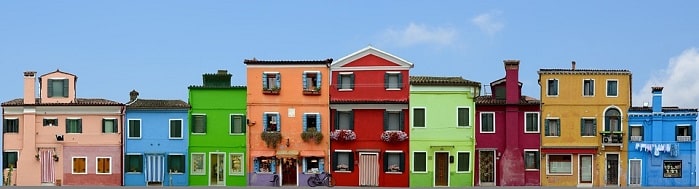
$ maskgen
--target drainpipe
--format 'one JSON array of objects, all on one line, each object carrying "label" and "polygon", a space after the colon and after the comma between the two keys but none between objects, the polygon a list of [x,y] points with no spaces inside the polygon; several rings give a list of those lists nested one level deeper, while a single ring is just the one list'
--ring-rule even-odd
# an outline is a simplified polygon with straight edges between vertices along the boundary
[{"label": "drainpipe", "polygon": [[124,119],[125,119],[125,105],[123,105],[121,106],[120,117],[120,123],[117,125],[122,125],[121,130],[122,136],[120,144],[121,150],[121,165],[122,170],[121,186],[125,186],[125,180],[126,166],[124,166],[125,158],[125,145],[126,147],[125,139],[126,135],[124,135],[124,132],[126,127]]}]

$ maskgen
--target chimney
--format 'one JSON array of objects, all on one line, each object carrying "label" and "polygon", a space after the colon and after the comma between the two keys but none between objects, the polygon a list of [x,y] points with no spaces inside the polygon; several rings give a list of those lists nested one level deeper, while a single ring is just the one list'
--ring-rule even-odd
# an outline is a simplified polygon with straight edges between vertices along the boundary
[{"label": "chimney", "polygon": [[662,112],[662,91],[664,87],[651,87],[652,91],[652,112]]},{"label": "chimney", "polygon": [[138,98],[139,94],[136,90],[132,90],[130,93],[130,102],[132,102],[136,100]]},{"label": "chimney", "polygon": [[506,87],[506,104],[518,104],[521,96],[518,76],[519,66],[520,60],[504,60],[506,74],[505,78],[506,82],[505,89]]},{"label": "chimney", "polygon": [[36,81],[35,77],[36,73],[35,71],[25,71],[24,74],[24,98],[23,103],[26,104],[35,104],[36,102],[36,91],[35,93],[36,87]]},{"label": "chimney", "polygon": [[226,75],[227,74],[227,70],[218,70],[217,73],[219,75]]},{"label": "chimney", "polygon": [[206,87],[230,87],[231,85],[231,80],[232,74],[228,73],[227,70],[217,70],[217,73],[213,74],[209,73],[205,74],[203,74],[203,86]]},{"label": "chimney", "polygon": [[576,67],[576,62],[574,61],[572,61],[571,65],[572,63],[572,70],[575,71]]}]

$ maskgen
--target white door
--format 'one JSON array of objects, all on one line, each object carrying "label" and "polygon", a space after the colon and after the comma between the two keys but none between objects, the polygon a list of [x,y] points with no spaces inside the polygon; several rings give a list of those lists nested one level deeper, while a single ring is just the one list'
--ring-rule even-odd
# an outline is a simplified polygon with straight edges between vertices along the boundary
[{"label": "white door", "polygon": [[579,184],[590,184],[590,186],[593,182],[592,177],[593,179],[593,175],[592,169],[593,165],[593,159],[592,155],[580,155],[579,170]]},{"label": "white door", "polygon": [[209,175],[210,179],[210,185],[213,186],[225,186],[225,153],[218,153],[212,152],[209,159],[210,161],[210,165],[209,169],[210,171]]},{"label": "white door", "polygon": [[359,156],[359,185],[362,186],[378,186],[379,168],[378,153],[360,153]]},{"label": "white door", "polygon": [[642,171],[641,160],[639,159],[630,159],[629,162],[629,185],[632,186],[639,186],[641,185]]}]

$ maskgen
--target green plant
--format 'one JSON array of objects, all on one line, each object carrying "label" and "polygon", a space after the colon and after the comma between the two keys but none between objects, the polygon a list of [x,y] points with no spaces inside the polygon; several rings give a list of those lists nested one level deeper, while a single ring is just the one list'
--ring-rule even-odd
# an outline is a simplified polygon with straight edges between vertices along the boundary
[{"label": "green plant", "polygon": [[4,182],[3,180],[3,185],[6,186],[11,186],[12,184],[11,185],[12,173],[14,168],[14,164],[10,164],[9,167],[8,173],[7,174],[7,178],[6,176]]},{"label": "green plant", "polygon": [[316,145],[321,143],[323,138],[323,134],[320,132],[319,132],[314,128],[310,128],[305,131],[301,133],[301,138],[302,138],[304,142],[308,142],[310,140],[315,140]]},{"label": "green plant", "polygon": [[277,146],[281,141],[281,134],[280,132],[272,131],[264,131],[266,132],[262,132],[261,136],[262,140],[266,142],[267,147],[272,148],[276,148]]}]

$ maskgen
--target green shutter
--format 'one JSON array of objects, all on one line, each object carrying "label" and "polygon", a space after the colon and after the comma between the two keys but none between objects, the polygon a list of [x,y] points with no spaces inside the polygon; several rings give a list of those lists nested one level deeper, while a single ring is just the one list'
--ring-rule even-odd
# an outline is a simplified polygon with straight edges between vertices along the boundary
[{"label": "green shutter", "polygon": [[596,131],[597,125],[596,119],[597,118],[593,119],[592,127],[593,127],[592,129],[593,135],[597,135],[596,132],[597,134],[597,129]]},{"label": "green shutter", "polygon": [[549,122],[546,118],[544,121],[545,129],[545,136],[551,136],[549,133]]},{"label": "green shutter", "polygon": [[246,133],[247,121],[246,117],[247,116],[243,115],[241,117],[241,131],[244,135]]},{"label": "green shutter", "polygon": [[342,83],[343,85],[342,80],[342,74],[337,74],[337,79],[336,84],[337,82],[336,87],[338,90],[342,88]]},{"label": "green shutter", "polygon": [[53,84],[54,80],[50,79],[48,81],[48,88],[47,93],[48,97],[53,97],[54,94],[52,93],[54,92],[53,89]]},{"label": "green shutter", "polygon": [[82,120],[80,119],[77,120],[78,129],[78,133],[82,133]]},{"label": "green shutter", "polygon": [[584,120],[586,120],[581,118],[580,121],[580,135],[582,136],[586,136],[585,131],[585,124]]},{"label": "green shutter", "polygon": [[69,91],[68,89],[69,83],[67,79],[62,80],[63,82],[63,92],[62,90],[63,94],[62,93],[63,97],[68,97],[68,93]]}]

